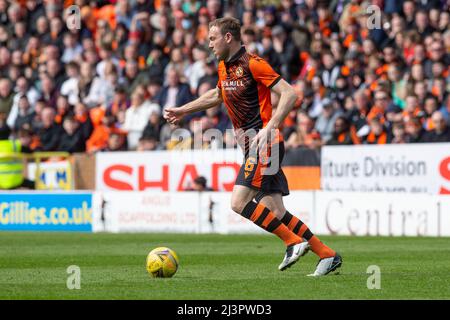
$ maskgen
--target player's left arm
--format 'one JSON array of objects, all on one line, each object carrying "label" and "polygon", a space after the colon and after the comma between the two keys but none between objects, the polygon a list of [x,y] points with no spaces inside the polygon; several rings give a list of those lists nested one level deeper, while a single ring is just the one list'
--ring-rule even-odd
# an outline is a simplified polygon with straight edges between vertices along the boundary
[{"label": "player's left arm", "polygon": [[252,143],[250,148],[255,148],[257,143],[261,151],[270,136],[271,139],[278,135],[272,130],[277,130],[294,106],[297,98],[297,96],[293,88],[277,73],[273,69],[265,60],[258,58],[250,60],[250,69],[255,80],[269,88],[278,95],[280,96],[280,98],[277,109],[265,127],[259,131]]},{"label": "player's left arm", "polygon": [[266,127],[269,130],[274,129],[278,129],[291,110],[294,108],[297,99],[297,95],[295,91],[292,86],[283,79],[281,79],[270,89],[274,92],[280,97],[278,105],[275,112],[272,116],[271,120],[268,123]]},{"label": "player's left arm", "polygon": [[270,120],[267,124],[263,129],[259,131],[251,145],[251,149],[255,149],[258,144],[258,150],[264,150],[265,145],[268,141],[272,141],[278,134],[278,131],[280,126],[289,113],[293,108],[297,99],[297,95],[291,85],[287,83],[284,79],[278,79],[276,84],[271,87],[271,90],[276,93],[280,97],[278,105],[275,112]]}]

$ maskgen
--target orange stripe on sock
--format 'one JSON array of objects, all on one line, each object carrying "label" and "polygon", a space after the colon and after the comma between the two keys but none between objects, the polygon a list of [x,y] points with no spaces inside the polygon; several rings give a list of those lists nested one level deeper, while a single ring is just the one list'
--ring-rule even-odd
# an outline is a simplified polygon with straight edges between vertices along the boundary
[{"label": "orange stripe on sock", "polygon": [[256,208],[250,218],[251,221],[255,222],[259,217],[262,213],[264,209],[264,206],[259,204],[258,204]]},{"label": "orange stripe on sock", "polygon": [[270,214],[264,219],[264,220],[262,224],[263,229],[264,228],[268,228],[267,227],[271,221],[272,221],[274,217]]},{"label": "orange stripe on sock", "polygon": [[305,224],[303,224],[300,228],[299,232],[298,233],[299,236],[302,237],[304,233],[308,228],[309,227]]},{"label": "orange stripe on sock", "polygon": [[293,216],[292,217],[292,218],[288,225],[286,226],[291,230],[295,229],[294,228],[300,220],[297,217]]}]

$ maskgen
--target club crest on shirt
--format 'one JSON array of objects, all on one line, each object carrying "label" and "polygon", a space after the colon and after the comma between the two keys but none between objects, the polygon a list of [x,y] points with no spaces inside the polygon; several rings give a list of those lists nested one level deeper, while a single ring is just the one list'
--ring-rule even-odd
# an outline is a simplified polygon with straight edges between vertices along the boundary
[{"label": "club crest on shirt", "polygon": [[237,77],[241,77],[243,74],[243,70],[241,66],[237,67],[235,70],[235,74]]}]

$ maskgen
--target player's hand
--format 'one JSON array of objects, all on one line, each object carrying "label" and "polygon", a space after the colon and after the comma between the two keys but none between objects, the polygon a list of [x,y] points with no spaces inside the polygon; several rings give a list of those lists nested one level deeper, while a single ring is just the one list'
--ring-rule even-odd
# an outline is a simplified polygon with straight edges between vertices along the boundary
[{"label": "player's hand", "polygon": [[262,153],[263,153],[266,147],[270,134],[270,132],[266,129],[268,128],[264,128],[260,130],[259,131],[253,140],[250,146],[250,152],[255,154]]},{"label": "player's hand", "polygon": [[171,107],[173,108],[165,108],[163,116],[165,120],[172,124],[178,124],[183,117],[184,117],[184,113],[182,109],[180,108],[175,108]]}]

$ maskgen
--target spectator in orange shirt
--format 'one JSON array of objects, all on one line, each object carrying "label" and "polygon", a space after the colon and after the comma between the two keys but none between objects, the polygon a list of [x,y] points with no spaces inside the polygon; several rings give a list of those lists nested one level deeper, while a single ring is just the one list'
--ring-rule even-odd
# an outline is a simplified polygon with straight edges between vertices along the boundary
[{"label": "spectator in orange shirt", "polygon": [[347,145],[360,144],[361,142],[359,138],[357,137],[355,127],[351,125],[350,121],[344,116],[339,116],[336,120],[334,124],[334,130],[331,139],[325,144],[330,145]]},{"label": "spectator in orange shirt", "polygon": [[364,142],[366,144],[386,144],[387,142],[387,134],[386,129],[384,125],[384,121],[382,120],[378,117],[373,117],[369,122],[370,127],[370,131]]},{"label": "spectator in orange shirt", "polygon": [[374,104],[370,110],[367,116],[367,120],[370,121],[375,118],[379,118],[377,119],[382,123],[386,122],[385,121],[385,116],[386,112],[391,100],[389,95],[386,91],[379,90],[375,92],[374,97]]},{"label": "spectator in orange shirt", "polygon": [[443,78],[436,78],[432,80],[432,84],[431,93],[440,101],[438,102],[443,102],[446,94],[447,94],[448,90],[446,88],[446,80]]},{"label": "spectator in orange shirt", "polygon": [[358,53],[354,51],[348,51],[345,56],[344,60],[344,64],[341,68],[341,74],[345,77],[350,77],[359,71],[359,53]]},{"label": "spectator in orange shirt", "polygon": [[101,124],[95,127],[93,132],[89,139],[86,142],[86,151],[89,153],[98,152],[96,151],[102,150],[108,147],[108,142],[111,135],[115,134],[122,135],[123,140],[127,133],[123,131],[116,127],[116,120],[113,114],[107,112],[102,119]]},{"label": "spectator in orange shirt", "polygon": [[406,98],[406,104],[403,113],[403,117],[406,121],[410,119],[411,118],[419,117],[423,117],[425,115],[419,103],[418,97],[414,94],[409,94]]},{"label": "spectator in orange shirt", "polygon": [[428,131],[434,129],[434,125],[432,119],[431,119],[433,114],[438,108],[438,103],[437,98],[431,95],[429,95],[425,98],[424,107],[424,114],[425,118],[424,123],[424,128]]}]

